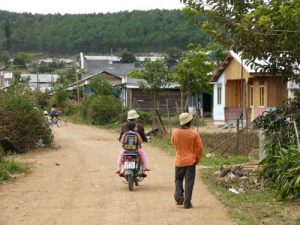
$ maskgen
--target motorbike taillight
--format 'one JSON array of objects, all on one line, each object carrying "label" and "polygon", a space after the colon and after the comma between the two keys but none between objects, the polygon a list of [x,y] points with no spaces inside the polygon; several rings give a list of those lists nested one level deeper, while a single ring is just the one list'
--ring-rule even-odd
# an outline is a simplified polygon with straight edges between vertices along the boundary
[{"label": "motorbike taillight", "polygon": [[127,160],[129,161],[133,161],[133,157],[131,156],[127,156]]}]

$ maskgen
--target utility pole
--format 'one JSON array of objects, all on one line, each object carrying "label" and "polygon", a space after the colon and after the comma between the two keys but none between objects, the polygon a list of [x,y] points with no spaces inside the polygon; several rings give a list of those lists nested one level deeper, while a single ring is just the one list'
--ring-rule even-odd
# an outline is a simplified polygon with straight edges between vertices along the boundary
[{"label": "utility pole", "polygon": [[40,89],[39,78],[39,72],[37,72],[37,91],[41,90]]},{"label": "utility pole", "polygon": [[240,103],[241,115],[240,113],[241,125],[243,129],[243,125],[244,111],[244,92],[243,88],[244,90],[243,83],[243,59],[241,59],[241,84],[240,89],[241,87],[240,94]]},{"label": "utility pole", "polygon": [[76,56],[75,54],[74,61],[74,68],[76,79],[77,93],[77,101],[79,102],[80,101],[79,86],[79,81],[78,74],[76,70],[77,70],[76,67]]}]

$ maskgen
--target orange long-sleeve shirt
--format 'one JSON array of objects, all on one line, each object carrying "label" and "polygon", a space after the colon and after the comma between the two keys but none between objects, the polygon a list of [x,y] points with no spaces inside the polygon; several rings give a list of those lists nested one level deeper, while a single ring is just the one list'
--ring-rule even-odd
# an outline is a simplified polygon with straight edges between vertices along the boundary
[{"label": "orange long-sleeve shirt", "polygon": [[173,131],[171,140],[176,149],[175,164],[176,166],[181,167],[194,165],[200,161],[202,157],[203,147],[201,139],[199,134],[194,130],[190,128],[186,129],[178,128]]}]

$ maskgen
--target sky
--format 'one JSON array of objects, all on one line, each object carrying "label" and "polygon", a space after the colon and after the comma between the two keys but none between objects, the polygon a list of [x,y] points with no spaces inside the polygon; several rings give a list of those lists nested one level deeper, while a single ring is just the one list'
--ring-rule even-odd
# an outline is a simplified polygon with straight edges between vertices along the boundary
[{"label": "sky", "polygon": [[178,0],[0,0],[0,10],[4,10],[14,12],[29,12],[35,14],[53,14],[57,13],[64,14],[75,14],[98,13],[103,13],[125,11],[139,10],[162,9],[181,9],[184,5]]}]

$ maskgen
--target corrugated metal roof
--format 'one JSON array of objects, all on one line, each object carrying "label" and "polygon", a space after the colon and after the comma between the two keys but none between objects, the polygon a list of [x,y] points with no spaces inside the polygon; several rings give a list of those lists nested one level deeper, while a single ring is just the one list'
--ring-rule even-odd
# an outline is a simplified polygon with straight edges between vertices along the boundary
[{"label": "corrugated metal roof", "polygon": [[28,82],[33,83],[38,83],[36,82],[43,83],[47,83],[56,82],[59,77],[59,75],[57,74],[21,74],[21,78],[25,78],[23,79],[29,78],[30,81]]},{"label": "corrugated metal roof", "polygon": [[93,74],[100,73],[104,71],[108,72],[115,75],[123,76],[127,76],[134,68],[134,63],[117,63],[115,64],[108,61],[96,60],[85,60],[85,68],[87,69],[87,73],[82,76],[85,77],[86,77]]}]

